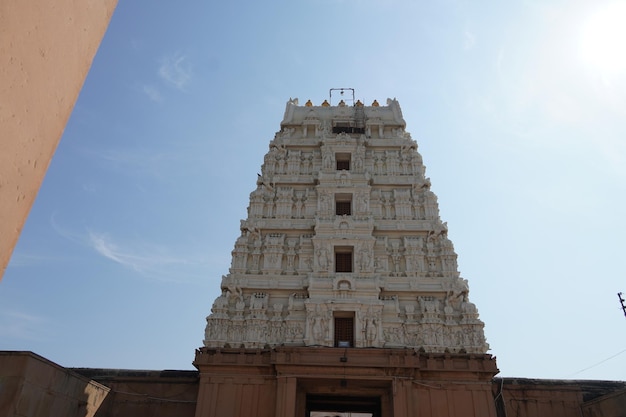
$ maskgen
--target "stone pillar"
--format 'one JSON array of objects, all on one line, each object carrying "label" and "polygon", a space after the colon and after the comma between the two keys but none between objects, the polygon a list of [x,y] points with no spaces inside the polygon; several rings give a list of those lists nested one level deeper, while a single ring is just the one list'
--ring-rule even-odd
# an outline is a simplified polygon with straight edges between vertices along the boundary
[{"label": "stone pillar", "polygon": [[0,9],[0,55],[5,59],[0,69],[0,180],[0,273],[1,279],[12,252],[57,146],[96,52],[116,6],[117,0],[86,1],[66,0],[35,0],[31,1],[13,0],[3,0]]},{"label": "stone pillar", "polygon": [[412,387],[412,383],[410,380],[402,379],[395,379],[393,382],[393,417],[408,417],[416,415],[413,405]]},{"label": "stone pillar", "polygon": [[279,377],[277,380],[276,412],[276,417],[291,417],[295,415],[296,397],[296,387],[297,379],[294,377]]}]

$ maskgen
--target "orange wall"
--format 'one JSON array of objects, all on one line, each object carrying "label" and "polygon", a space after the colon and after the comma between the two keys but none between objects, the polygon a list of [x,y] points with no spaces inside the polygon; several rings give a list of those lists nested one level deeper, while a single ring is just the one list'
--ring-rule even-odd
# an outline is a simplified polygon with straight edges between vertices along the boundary
[{"label": "orange wall", "polygon": [[86,1],[82,0],[1,0],[0,5],[0,55],[3,59],[0,71],[0,280],[4,272],[27,216],[31,208],[102,38],[117,4],[117,0]]}]

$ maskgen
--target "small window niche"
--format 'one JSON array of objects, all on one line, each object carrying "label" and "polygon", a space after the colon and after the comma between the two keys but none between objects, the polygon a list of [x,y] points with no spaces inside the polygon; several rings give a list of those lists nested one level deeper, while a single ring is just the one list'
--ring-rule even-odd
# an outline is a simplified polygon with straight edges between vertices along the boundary
[{"label": "small window niche", "polygon": [[354,347],[354,319],[355,315],[354,312],[344,311],[336,311],[334,314],[334,343],[335,347],[340,347],[347,348]]},{"label": "small window niche", "polygon": [[345,170],[348,171],[350,170],[351,158],[351,154],[349,153],[338,153],[335,155],[336,163],[336,167],[337,171]]},{"label": "small window niche", "polygon": [[347,215],[351,215],[352,209],[352,194],[335,194],[335,214],[339,216]]},{"label": "small window niche", "polygon": [[353,272],[353,247],[349,246],[336,246],[335,249],[335,272],[340,273],[348,273]]}]

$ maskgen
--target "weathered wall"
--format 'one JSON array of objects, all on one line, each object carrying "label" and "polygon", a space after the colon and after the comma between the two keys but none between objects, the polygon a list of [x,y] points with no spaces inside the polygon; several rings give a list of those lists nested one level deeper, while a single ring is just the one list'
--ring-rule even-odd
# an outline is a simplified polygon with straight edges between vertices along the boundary
[{"label": "weathered wall", "polygon": [[277,412],[276,405],[279,400],[276,393],[280,392],[282,398],[289,396],[291,404],[295,404],[295,385],[291,389],[284,389],[284,384],[278,384],[271,361],[271,354],[267,351],[262,352],[232,350],[233,354],[217,352],[213,355],[201,355],[199,350],[196,355],[196,361],[203,364],[198,366],[200,373],[198,396],[198,402],[195,416],[200,417],[216,416],[225,417],[233,416],[264,417],[277,417],[293,415],[293,408],[279,406],[283,413]]},{"label": "weathered wall", "polygon": [[276,414],[276,379],[268,380],[254,376],[242,376],[238,378],[213,376],[203,380],[198,393],[198,397],[203,399],[198,404],[195,415],[199,417],[208,416],[244,416],[275,417],[282,414]]},{"label": "weathered wall", "polygon": [[89,69],[118,0],[87,1],[83,0],[2,0],[0,4],[0,55],[3,59],[0,69],[0,275],[1,279],[26,218],[34,201]]},{"label": "weathered wall", "polygon": [[495,407],[490,385],[466,383],[459,381],[455,383],[428,386],[414,383],[412,389],[413,401],[416,405],[415,412],[406,415],[417,415],[425,417],[451,416],[458,417],[496,417]]},{"label": "weathered wall", "polygon": [[506,417],[526,417],[539,416],[562,417],[580,417],[580,405],[583,403],[582,392],[579,387],[560,384],[553,384],[548,381],[520,380],[510,380],[506,379],[502,387],[502,396],[504,401],[505,413]]},{"label": "weathered wall", "polygon": [[43,417],[56,416],[79,417],[94,417],[98,409],[109,392],[108,388],[57,365],[31,352],[12,352],[0,351],[0,416],[25,417]]},{"label": "weathered wall", "polygon": [[464,417],[496,417],[491,380],[497,370],[494,359],[489,355],[476,355],[420,354],[408,349],[364,349],[308,348],[302,347],[257,351],[250,349],[214,349],[204,348],[197,352],[194,364],[201,370],[196,417],[279,417],[306,417],[307,397],[330,398],[356,398],[355,404],[373,398],[380,399],[380,417],[405,417],[417,415],[425,417],[459,416]]},{"label": "weathered wall", "polygon": [[[617,414],[611,414],[615,409],[615,404],[619,403],[619,395],[614,397],[616,392],[623,392],[626,387],[626,382],[612,381],[543,380],[539,379],[515,378],[497,378],[493,383],[494,396],[499,404],[498,417],[532,417],[539,416],[562,417],[579,417],[583,415],[587,417],[622,417],[626,415],[626,406],[622,407]],[[601,410],[606,410],[607,414],[592,414]],[[626,402],[626,393],[621,400]],[[613,398],[617,399],[616,403],[611,402]]]},{"label": "weathered wall", "polygon": [[626,389],[621,390],[608,394],[587,402],[581,407],[583,417],[622,417],[626,415]]},{"label": "weathered wall", "polygon": [[198,371],[157,371],[119,370],[82,368],[73,370],[86,377],[110,388],[110,393],[100,407],[94,417],[193,417],[195,413],[198,390]]},{"label": "weathered wall", "polygon": [[307,395],[327,396],[336,398],[353,397],[380,398],[380,417],[544,417],[624,417],[626,408],[626,381],[572,381],[490,377],[496,370],[495,363],[489,355],[419,355],[410,350],[306,348],[285,348],[279,350],[263,351],[230,349],[223,351],[203,349],[196,354],[196,364],[201,371],[148,371],[96,369],[90,368],[66,369],[30,352],[0,352],[0,416],[35,417],[55,415],[101,417],[235,417],[306,417]]}]

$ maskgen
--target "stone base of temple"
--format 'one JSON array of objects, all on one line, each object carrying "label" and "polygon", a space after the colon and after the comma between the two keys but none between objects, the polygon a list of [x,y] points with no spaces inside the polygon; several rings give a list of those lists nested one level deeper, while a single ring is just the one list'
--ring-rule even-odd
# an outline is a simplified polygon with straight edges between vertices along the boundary
[{"label": "stone base of temple", "polygon": [[219,350],[204,348],[196,353],[196,364],[202,371],[180,370],[133,370],[90,368],[64,368],[32,352],[0,351],[0,416],[41,417],[55,416],[98,417],[154,417],[255,416],[360,417],[371,416],[468,417],[472,416],[519,417],[623,417],[626,409],[626,381],[593,381],[514,378],[487,378],[496,372],[495,360],[488,355],[438,355],[416,354],[411,350],[387,349],[284,348],[262,351],[233,349]]},{"label": "stone base of temple", "polygon": [[493,391],[493,378],[498,372],[495,359],[491,355],[445,354],[429,354],[407,349],[363,349],[312,347],[285,347],[268,350],[202,348],[197,351],[194,364],[200,371],[199,389],[196,416],[245,417],[304,417],[363,413],[358,415],[375,417],[434,416],[464,416],[497,417]]}]

